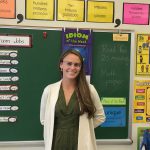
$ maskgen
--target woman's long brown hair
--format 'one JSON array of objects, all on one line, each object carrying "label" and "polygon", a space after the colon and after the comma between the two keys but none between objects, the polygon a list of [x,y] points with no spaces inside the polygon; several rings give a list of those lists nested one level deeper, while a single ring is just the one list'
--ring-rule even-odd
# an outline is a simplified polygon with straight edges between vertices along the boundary
[{"label": "woman's long brown hair", "polygon": [[79,74],[77,78],[77,85],[76,90],[78,99],[80,106],[80,113],[81,115],[86,112],[87,114],[88,112],[88,117],[91,118],[93,117],[96,110],[96,109],[92,100],[91,96],[90,92],[91,93],[86,79],[84,67],[83,62],[83,58],[80,53],[76,50],[68,50],[66,51],[61,55],[59,64],[62,63],[64,58],[69,54],[73,54],[79,57],[79,58],[81,62],[81,69]]}]

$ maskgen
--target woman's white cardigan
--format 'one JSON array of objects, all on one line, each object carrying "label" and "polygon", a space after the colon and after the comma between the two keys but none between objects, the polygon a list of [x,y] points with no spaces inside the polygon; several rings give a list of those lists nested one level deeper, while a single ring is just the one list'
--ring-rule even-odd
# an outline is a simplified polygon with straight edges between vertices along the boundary
[{"label": "woman's white cardigan", "polygon": [[[90,89],[91,93],[92,99],[96,108],[96,114],[95,112],[94,118],[90,119],[89,120],[86,113],[80,116],[79,120],[79,124],[78,143],[78,150],[96,150],[96,142],[95,137],[94,128],[98,126],[105,121],[105,116],[102,105],[99,98],[98,94],[93,85],[89,84]],[[56,102],[58,98],[61,82],[60,80],[59,82],[52,84],[49,85],[44,89],[43,94],[41,99],[40,118],[41,124],[44,125],[44,134],[45,150],[51,150],[52,143],[53,137],[54,122],[55,106]]]}]

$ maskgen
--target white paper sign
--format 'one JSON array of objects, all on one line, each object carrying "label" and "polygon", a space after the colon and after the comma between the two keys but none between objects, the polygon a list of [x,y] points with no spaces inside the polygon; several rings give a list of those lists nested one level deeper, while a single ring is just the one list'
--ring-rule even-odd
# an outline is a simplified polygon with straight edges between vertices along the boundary
[{"label": "white paper sign", "polygon": [[0,81],[18,81],[19,79],[19,77],[17,76],[12,76],[14,77],[10,76],[4,77],[6,76],[3,77],[2,75],[0,78]]},{"label": "white paper sign", "polygon": [[19,71],[17,69],[13,68],[0,68],[0,73],[17,73]]},{"label": "white paper sign", "polygon": [[13,122],[11,123],[16,122],[17,118],[18,117],[0,117],[0,122]]},{"label": "white paper sign", "polygon": [[0,63],[0,65],[17,65],[18,64],[18,60],[2,60],[1,58]]},{"label": "white paper sign", "polygon": [[17,91],[18,90],[18,86],[16,85],[0,85],[0,91]]},{"label": "white paper sign", "polygon": [[17,106],[0,106],[0,111],[9,111],[10,110],[15,111],[19,109],[19,107]]},{"label": "white paper sign", "polygon": [[12,101],[16,101],[20,98],[16,95],[8,94],[0,94],[0,102],[2,100],[3,101],[8,100]]},{"label": "white paper sign", "polygon": [[0,50],[0,56],[9,56],[13,58],[17,57],[18,54],[16,53],[19,51],[13,50]]},{"label": "white paper sign", "polygon": [[17,47],[31,47],[31,36],[27,35],[0,35],[0,46],[9,46],[14,47],[12,46]]}]

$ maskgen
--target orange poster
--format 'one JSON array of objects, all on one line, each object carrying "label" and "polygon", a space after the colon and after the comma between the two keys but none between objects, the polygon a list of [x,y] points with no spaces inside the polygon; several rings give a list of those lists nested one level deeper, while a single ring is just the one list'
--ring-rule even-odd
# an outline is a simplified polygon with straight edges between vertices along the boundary
[{"label": "orange poster", "polygon": [[16,3],[16,0],[3,0],[1,1],[0,2],[0,18],[10,18],[8,19],[12,18],[16,18],[16,5],[15,7]]}]

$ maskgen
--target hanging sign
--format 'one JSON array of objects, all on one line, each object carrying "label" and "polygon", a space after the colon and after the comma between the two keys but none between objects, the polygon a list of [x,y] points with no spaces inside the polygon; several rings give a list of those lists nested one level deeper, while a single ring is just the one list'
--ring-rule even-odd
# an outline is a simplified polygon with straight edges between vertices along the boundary
[{"label": "hanging sign", "polygon": [[31,47],[31,36],[29,35],[0,35],[0,47],[2,46],[5,47],[3,46],[12,47]]},{"label": "hanging sign", "polygon": [[103,23],[101,22],[105,23],[103,22],[108,23],[112,23],[114,19],[114,2],[108,2],[92,1],[87,1],[88,6],[87,13],[87,21],[92,22],[100,22]]},{"label": "hanging sign", "polygon": [[17,57],[18,53],[18,51],[16,50],[0,50],[0,56],[11,56],[9,57],[13,58]]},{"label": "hanging sign", "polygon": [[26,0],[26,19],[31,19],[46,20],[54,20],[54,0],[41,0],[43,1],[39,0]]},{"label": "hanging sign", "polygon": [[124,3],[123,6],[123,11],[124,9],[123,16],[123,23],[126,24],[131,24],[144,25],[148,25],[149,23],[149,4],[145,4],[131,3]]},{"label": "hanging sign", "polygon": [[133,104],[134,110],[133,119],[135,120],[132,120],[136,123],[143,123],[150,122],[150,80],[135,80],[134,95],[134,106]]},{"label": "hanging sign", "polygon": [[62,44],[63,48],[62,46],[63,51],[70,50],[68,49],[73,49],[79,51],[84,59],[84,64],[86,75],[91,75],[91,69],[92,65],[91,63],[92,55],[91,57],[92,51],[91,53],[92,49],[92,32],[89,30],[79,29],[77,32],[77,29],[68,29],[70,28],[63,30],[62,33]]},{"label": "hanging sign", "polygon": [[0,111],[7,111],[12,110],[10,111],[15,111],[19,109],[18,106],[0,106]]},{"label": "hanging sign", "polygon": [[0,85],[0,91],[17,91],[18,90],[18,86],[16,85]]},{"label": "hanging sign", "polygon": [[125,127],[126,123],[126,108],[124,107],[104,107],[104,109],[106,116],[106,121],[100,126],[105,127]]},{"label": "hanging sign", "polygon": [[4,116],[0,116],[0,123],[3,122],[8,122],[12,123],[17,121],[17,117],[10,117]]},{"label": "hanging sign", "polygon": [[4,18],[11,19],[16,18],[16,0],[0,0],[0,18]]},{"label": "hanging sign", "polygon": [[137,34],[136,52],[136,75],[144,75],[149,76],[150,74],[150,34]]},{"label": "hanging sign", "polygon": [[17,101],[19,97],[17,95],[9,94],[0,94],[0,101]]},{"label": "hanging sign", "polygon": [[0,68],[0,73],[17,73],[19,71],[17,69],[13,68]]},{"label": "hanging sign", "polygon": [[57,11],[57,20],[66,21],[77,21],[81,22],[84,21],[84,0],[58,0]]}]

